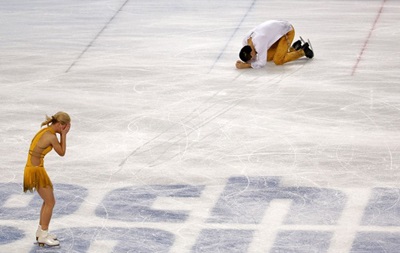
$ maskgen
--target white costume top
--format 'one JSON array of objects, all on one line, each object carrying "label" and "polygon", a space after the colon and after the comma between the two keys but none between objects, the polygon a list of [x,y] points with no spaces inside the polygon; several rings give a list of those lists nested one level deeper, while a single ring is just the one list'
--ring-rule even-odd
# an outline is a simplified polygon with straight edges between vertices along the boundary
[{"label": "white costume top", "polygon": [[257,53],[256,59],[251,62],[252,68],[260,68],[266,65],[267,61],[267,52],[270,47],[279,39],[294,28],[292,26],[288,21],[269,20],[257,26],[247,33],[243,41],[243,46],[248,45],[247,40],[251,37],[255,49]]}]

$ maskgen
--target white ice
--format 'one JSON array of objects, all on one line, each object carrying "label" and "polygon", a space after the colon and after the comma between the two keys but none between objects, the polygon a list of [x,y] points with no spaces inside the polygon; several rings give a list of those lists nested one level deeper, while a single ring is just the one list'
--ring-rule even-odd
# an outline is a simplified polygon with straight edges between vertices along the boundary
[{"label": "white ice", "polygon": [[[71,194],[68,187],[57,190],[57,184],[75,186],[88,190],[76,210],[66,215],[54,215],[49,229],[60,233],[61,248],[54,252],[125,252],[118,240],[131,230],[145,235],[124,243],[135,252],[328,252],[392,252],[400,246],[400,49],[400,1],[394,0],[229,0],[176,0],[172,1],[82,0],[0,1],[0,151],[2,160],[0,182],[2,195],[7,197],[0,200],[0,252],[35,252],[34,235],[38,222],[39,206],[22,218],[18,216],[27,210],[35,194],[22,194],[22,177],[30,141],[46,115],[66,110],[72,117],[72,127],[68,136],[66,157],[59,157],[54,151],[46,156],[45,167],[55,186],[57,206],[70,207],[61,196]],[[264,69],[237,70],[235,66],[243,35],[254,26],[268,19],[284,19],[292,22],[298,36],[310,39],[315,52],[314,60],[302,59],[279,67],[270,62]],[[138,190],[157,196],[149,207],[153,210],[168,210],[188,215],[175,221],[164,220],[163,216],[140,219],[140,212],[131,211],[132,217],[120,209],[136,204],[124,199],[125,195]],[[327,208],[332,203],[333,220],[313,220],[314,212],[324,214],[323,210],[314,210],[308,201],[317,199]],[[273,195],[252,182],[276,178],[279,188],[288,192]],[[194,186],[187,197],[163,196],[170,186]],[[163,251],[147,247],[159,242],[157,231],[165,231],[171,234]],[[127,189],[109,210],[105,200],[110,192]],[[232,178],[248,179],[248,186],[238,190],[228,189]],[[216,207],[226,202],[236,220]],[[308,231],[322,237],[327,243],[318,245]],[[103,231],[116,232],[120,237],[102,238]],[[328,190],[338,194],[335,201],[324,197]],[[363,239],[381,242],[364,247]],[[90,246],[76,245],[85,239]],[[294,203],[303,198],[304,204]],[[244,241],[236,244],[237,237]],[[293,216],[297,212],[306,215]]]}]

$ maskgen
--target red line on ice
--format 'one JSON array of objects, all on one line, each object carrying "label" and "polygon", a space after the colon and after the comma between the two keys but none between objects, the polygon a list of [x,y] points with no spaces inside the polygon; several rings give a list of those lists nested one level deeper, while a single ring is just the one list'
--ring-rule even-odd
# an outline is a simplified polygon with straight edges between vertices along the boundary
[{"label": "red line on ice", "polygon": [[375,20],[369,32],[368,36],[365,41],[360,53],[354,66],[353,67],[351,75],[353,76],[354,75],[359,63],[366,48],[373,31],[375,30],[375,27],[379,19],[382,12],[384,6],[387,0],[383,0],[380,8],[377,15]]}]

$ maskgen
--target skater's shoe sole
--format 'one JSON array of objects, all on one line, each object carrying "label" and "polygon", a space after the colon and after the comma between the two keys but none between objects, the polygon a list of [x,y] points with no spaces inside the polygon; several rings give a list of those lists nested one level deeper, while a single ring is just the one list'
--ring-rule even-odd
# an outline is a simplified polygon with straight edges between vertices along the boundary
[{"label": "skater's shoe sole", "polygon": [[[52,239],[56,241],[58,241],[58,238],[54,237]],[[38,241],[38,238],[40,237],[36,237],[36,241]]]},{"label": "skater's shoe sole", "polygon": [[309,48],[309,44],[307,43],[306,43],[302,46],[302,50],[303,50],[306,57],[311,59],[312,57],[313,59],[314,55],[313,51]]},{"label": "skater's shoe sole", "polygon": [[298,41],[294,42],[292,46],[294,50],[295,48],[296,52],[297,50],[301,49],[302,45],[301,44],[301,40],[296,40]]},{"label": "skater's shoe sole", "polygon": [[60,245],[61,244],[51,245],[43,243],[38,243],[38,246],[41,247],[59,247]]},{"label": "skater's shoe sole", "polygon": [[313,48],[312,48],[310,40],[306,40],[308,41],[306,43],[302,37],[300,37],[300,40],[304,43],[301,47],[301,48],[304,52],[306,57],[311,59],[312,57],[313,59],[314,55]]}]

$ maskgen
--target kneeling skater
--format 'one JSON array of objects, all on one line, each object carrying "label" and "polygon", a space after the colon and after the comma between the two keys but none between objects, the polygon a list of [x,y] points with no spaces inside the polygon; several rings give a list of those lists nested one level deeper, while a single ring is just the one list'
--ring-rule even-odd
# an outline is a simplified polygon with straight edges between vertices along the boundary
[{"label": "kneeling skater", "polygon": [[292,45],[295,33],[294,27],[288,21],[270,20],[257,26],[248,32],[243,41],[243,47],[238,55],[241,60],[236,61],[236,66],[238,69],[251,68],[261,68],[265,66],[267,62],[272,61],[277,65],[281,65],[288,62],[296,60],[304,56],[308,58],[313,58],[314,54],[309,42],[305,42],[302,40],[298,40]]}]

